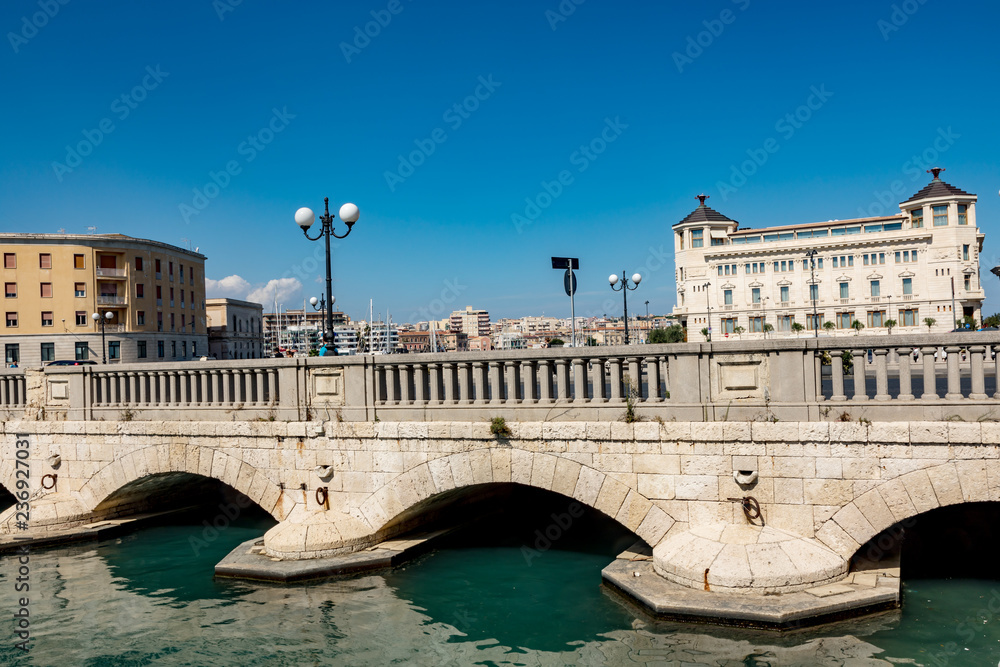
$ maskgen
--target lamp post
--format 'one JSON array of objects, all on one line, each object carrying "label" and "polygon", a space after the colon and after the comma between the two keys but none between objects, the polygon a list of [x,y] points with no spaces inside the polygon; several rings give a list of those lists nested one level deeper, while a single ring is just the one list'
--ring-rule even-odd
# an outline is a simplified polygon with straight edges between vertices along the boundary
[{"label": "lamp post", "polygon": [[111,311],[104,312],[104,317],[102,317],[100,313],[94,312],[91,316],[94,321],[100,323],[102,342],[102,365],[107,363],[106,353],[105,332],[105,322],[111,320],[114,315]]},{"label": "lamp post", "polygon": [[649,317],[649,308],[648,310],[649,301],[647,300],[645,301],[646,311],[646,318],[648,321]]},{"label": "lamp post", "polygon": [[711,282],[707,282],[702,286],[706,293],[707,321],[707,342],[711,343],[711,332],[710,309],[710,297],[708,289],[711,285]]},{"label": "lamp post", "polygon": [[767,336],[766,324],[767,326],[766,317],[766,304],[769,299],[769,296],[765,295],[761,297],[762,313],[763,313],[761,326],[762,328],[763,336],[766,340]]},{"label": "lamp post", "polygon": [[[340,218],[347,224],[347,231],[342,235],[336,234],[333,229],[333,217],[329,212],[329,199],[324,197],[325,213],[320,218],[322,228],[319,234],[314,238],[309,236],[308,231],[315,220],[315,215],[311,209],[304,207],[297,210],[295,214],[295,221],[301,228],[307,239],[315,241],[325,238],[326,262],[326,294],[332,295],[331,253],[330,248],[330,237],[341,239],[349,235],[353,226],[359,219],[359,210],[357,206],[351,203],[345,203],[339,210]],[[326,312],[325,323],[325,329],[332,337],[332,308]],[[333,350],[332,357],[337,355],[336,347],[332,345],[333,340],[329,340],[328,354],[331,346]]]},{"label": "lamp post", "polygon": [[609,277],[609,282],[613,291],[621,291],[623,294],[623,305],[625,345],[629,344],[628,324],[627,303],[627,291],[637,289],[642,279],[640,273],[636,273],[630,278],[634,286],[629,286],[629,279],[623,270],[620,287],[616,287],[619,281],[617,274],[611,274]]},{"label": "lamp post", "polygon": [[[321,294],[320,298],[312,297],[309,301],[310,305],[317,311],[322,311],[323,322],[325,328],[327,320],[326,311],[328,305],[325,299],[325,295]],[[333,335],[332,330],[329,330],[329,341],[327,331],[324,330],[320,338],[326,342],[333,342]],[[331,309],[336,298],[331,295],[329,305]],[[330,345],[327,349],[331,347],[335,350],[335,346]]]},{"label": "lamp post", "polygon": [[[810,288],[810,300],[812,301],[814,318],[813,320],[814,338],[818,338],[818,329],[819,327],[817,309],[818,293],[818,287],[815,281],[815,257],[818,251],[814,249],[807,252],[806,255],[810,260],[811,281]],[[812,292],[815,287],[817,299],[812,299],[813,295]]]}]

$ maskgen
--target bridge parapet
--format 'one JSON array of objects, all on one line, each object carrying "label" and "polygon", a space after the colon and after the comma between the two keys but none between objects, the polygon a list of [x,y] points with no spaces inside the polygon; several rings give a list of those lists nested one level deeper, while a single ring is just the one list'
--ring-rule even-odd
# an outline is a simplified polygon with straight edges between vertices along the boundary
[{"label": "bridge parapet", "polygon": [[825,421],[837,418],[894,421],[913,419],[1000,419],[1000,337],[994,332],[923,335],[834,337],[710,343],[405,355],[158,363],[45,368],[40,382],[26,382],[23,368],[0,371],[0,411],[34,420],[206,420],[479,421],[497,416],[516,421],[616,420],[630,408],[636,418],[690,421],[765,420]]}]

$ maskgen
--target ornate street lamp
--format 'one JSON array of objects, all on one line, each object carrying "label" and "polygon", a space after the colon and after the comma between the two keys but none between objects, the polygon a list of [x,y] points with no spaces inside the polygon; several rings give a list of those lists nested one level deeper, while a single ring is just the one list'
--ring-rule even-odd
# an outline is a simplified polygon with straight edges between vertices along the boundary
[{"label": "ornate street lamp", "polygon": [[[806,256],[810,259],[811,280],[809,297],[812,302],[814,319],[813,320],[814,338],[818,338],[818,332],[819,326],[817,310],[817,304],[819,293],[818,286],[815,281],[815,258],[818,252],[814,249],[806,252]],[[816,292],[816,299],[811,298],[814,287]]]},{"label": "ornate street lamp", "polygon": [[619,277],[615,274],[609,275],[609,281],[611,288],[615,291],[621,291],[623,294],[623,305],[625,345],[629,344],[628,324],[627,303],[627,292],[630,290],[636,290],[642,278],[639,273],[634,273],[631,279],[633,286],[629,286],[629,280],[623,270],[620,287],[616,287],[619,281]]},{"label": "ornate street lamp", "polygon": [[[329,199],[324,197],[325,213],[319,218],[323,226],[319,234],[314,238],[309,236],[308,230],[315,220],[315,215],[311,209],[304,207],[297,210],[295,214],[295,220],[308,240],[315,241],[325,238],[326,262],[326,294],[332,295],[331,253],[330,246],[330,237],[341,239],[349,235],[353,226],[359,219],[359,210],[357,206],[351,203],[345,203],[340,209],[339,213],[340,217],[347,225],[347,231],[342,235],[336,234],[333,230],[333,217],[329,212]],[[332,356],[336,356],[337,352],[332,339],[332,309],[327,311],[325,322],[326,334],[331,336],[331,339],[326,341],[328,345],[328,352],[332,348]]]},{"label": "ornate street lamp", "polygon": [[711,282],[706,282],[702,286],[706,293],[707,318],[707,342],[711,343],[711,331],[710,308],[710,295],[707,289],[711,286]]},{"label": "ornate street lamp", "polygon": [[[318,298],[314,297],[310,298],[309,302],[315,310],[323,312],[323,321],[325,326],[327,321],[326,312],[327,305],[324,293]],[[335,297],[331,297],[329,305],[332,310],[332,306],[335,301]],[[327,333],[325,330],[321,337],[325,341],[327,341]],[[330,330],[329,341],[333,341],[333,337],[332,330]],[[331,348],[335,349],[331,342],[327,347],[328,352]],[[332,320],[332,314],[330,319]]]},{"label": "ornate street lamp", "polygon": [[105,322],[111,320],[115,315],[110,311],[106,311],[103,318],[102,318],[100,314],[96,312],[91,315],[92,319],[100,324],[102,339],[102,365],[107,363],[106,353],[105,332]]}]

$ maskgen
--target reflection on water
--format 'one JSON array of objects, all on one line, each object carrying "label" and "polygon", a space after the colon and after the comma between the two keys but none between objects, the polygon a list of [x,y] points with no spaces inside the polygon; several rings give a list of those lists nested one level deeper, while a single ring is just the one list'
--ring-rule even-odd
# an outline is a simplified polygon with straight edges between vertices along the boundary
[{"label": "reflection on water", "polygon": [[[601,588],[599,574],[610,555],[566,550],[576,543],[601,544],[612,553],[626,535],[608,536],[599,522],[576,522],[553,548],[532,555],[533,542],[514,541],[548,524],[545,512],[527,522],[529,533],[505,532],[502,524],[493,523],[390,573],[298,586],[283,586],[212,579],[211,567],[236,544],[261,534],[269,524],[264,518],[244,517],[196,554],[190,539],[201,535],[201,522],[147,528],[117,540],[38,551],[31,558],[33,649],[26,655],[12,648],[13,638],[0,643],[0,664],[25,665],[423,665],[566,665],[570,664],[721,665],[996,665],[1000,659],[1000,630],[994,610],[1000,611],[997,582],[916,580],[905,585],[906,610],[788,635],[653,622]],[[0,572],[0,589],[9,609],[13,608],[14,558],[5,555]],[[494,545],[485,544],[498,530],[509,538]]]}]

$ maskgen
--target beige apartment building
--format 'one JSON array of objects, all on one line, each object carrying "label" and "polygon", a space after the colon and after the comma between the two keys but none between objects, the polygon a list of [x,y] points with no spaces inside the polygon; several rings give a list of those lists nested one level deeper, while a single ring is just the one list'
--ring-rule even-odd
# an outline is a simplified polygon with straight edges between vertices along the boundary
[{"label": "beige apartment building", "polygon": [[449,328],[452,332],[460,332],[464,333],[468,336],[490,336],[490,319],[488,311],[484,310],[474,310],[471,306],[467,306],[464,310],[457,311],[453,311],[448,322]]},{"label": "beige apartment building", "polygon": [[[9,233],[0,235],[3,259],[4,309],[3,345],[6,365],[36,366],[59,360],[70,360],[118,363],[191,359],[208,353],[205,301],[204,255],[167,244],[118,234],[86,235]],[[104,323],[105,345],[102,350],[101,323],[92,317],[97,312]]]},{"label": "beige apartment building", "polygon": [[264,353],[263,318],[263,306],[257,303],[228,298],[206,299],[206,309],[208,329],[209,356],[219,360],[240,359],[261,359]]},{"label": "beige apartment building", "polygon": [[984,293],[980,281],[979,256],[985,236],[977,229],[976,196],[942,181],[936,168],[931,183],[900,205],[900,215],[759,228],[742,228],[738,223],[706,205],[702,194],[698,208],[673,227],[678,298],[673,313],[688,330],[688,341],[704,341],[703,328],[717,341],[738,334],[743,338],[786,337],[804,335],[846,335],[855,333],[853,322],[864,324],[864,334],[888,333],[887,321],[895,320],[898,332],[946,332],[956,327],[956,321],[968,316],[980,323]]}]

